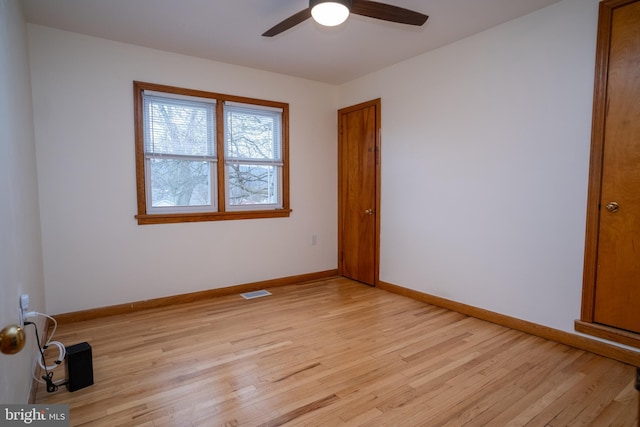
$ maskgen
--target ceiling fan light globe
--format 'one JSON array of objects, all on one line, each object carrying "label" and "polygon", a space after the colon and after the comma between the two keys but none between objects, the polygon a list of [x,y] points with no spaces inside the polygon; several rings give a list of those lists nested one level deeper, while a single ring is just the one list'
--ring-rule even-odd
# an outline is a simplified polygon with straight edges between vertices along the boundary
[{"label": "ceiling fan light globe", "polygon": [[347,5],[339,1],[326,1],[317,3],[311,7],[311,15],[315,21],[324,26],[336,26],[341,24],[348,18],[350,11]]}]

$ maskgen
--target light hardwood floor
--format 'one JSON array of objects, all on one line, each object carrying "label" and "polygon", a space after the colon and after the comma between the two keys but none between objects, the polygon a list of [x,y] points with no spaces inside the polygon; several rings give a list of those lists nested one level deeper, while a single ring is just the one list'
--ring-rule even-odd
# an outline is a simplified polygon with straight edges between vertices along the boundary
[{"label": "light hardwood floor", "polygon": [[[567,426],[571,425],[614,426],[636,426],[638,422],[638,393],[635,389],[635,368],[628,365],[341,278],[335,278],[308,284],[271,288],[272,296],[247,301],[238,296],[227,296],[164,308],[62,325],[55,338],[67,345],[88,341],[92,347],[95,385],[70,393],[63,387],[51,395],[39,386],[36,403],[69,403],[71,412],[71,425],[104,426],[383,426]],[[58,368],[53,379],[64,378],[64,368]]]}]

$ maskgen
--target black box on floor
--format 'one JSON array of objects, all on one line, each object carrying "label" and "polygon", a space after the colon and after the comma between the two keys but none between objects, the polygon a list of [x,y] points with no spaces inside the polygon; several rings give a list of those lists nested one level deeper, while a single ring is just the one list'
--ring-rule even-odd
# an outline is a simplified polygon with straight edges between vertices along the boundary
[{"label": "black box on floor", "polygon": [[93,377],[92,354],[91,347],[86,341],[78,344],[73,345],[66,348],[65,362],[67,375],[67,389],[71,392],[84,388],[93,384]]}]

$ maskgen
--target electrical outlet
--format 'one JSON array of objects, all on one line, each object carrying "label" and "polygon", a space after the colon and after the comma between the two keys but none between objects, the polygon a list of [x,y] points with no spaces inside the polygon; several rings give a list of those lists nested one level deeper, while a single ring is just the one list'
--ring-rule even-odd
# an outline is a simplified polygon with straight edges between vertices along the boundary
[{"label": "electrical outlet", "polygon": [[316,246],[317,244],[317,234],[316,236],[315,234],[311,236],[311,244],[312,246]]},{"label": "electrical outlet", "polygon": [[28,294],[22,294],[20,297],[20,306],[23,312],[28,310],[29,308],[30,303],[29,296]]},{"label": "electrical outlet", "polygon": [[24,327],[24,317],[26,311],[28,310],[30,303],[28,294],[22,294],[21,296],[20,294],[19,311],[19,323],[20,327]]}]

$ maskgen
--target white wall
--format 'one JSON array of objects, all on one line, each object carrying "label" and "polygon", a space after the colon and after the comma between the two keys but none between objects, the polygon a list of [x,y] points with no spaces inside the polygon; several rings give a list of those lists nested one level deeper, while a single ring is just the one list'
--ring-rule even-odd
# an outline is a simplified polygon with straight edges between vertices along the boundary
[{"label": "white wall", "polygon": [[580,315],[583,256],[598,0],[567,0],[463,40],[341,86],[341,107],[378,97],[382,97],[382,139],[381,280],[427,293],[573,333],[573,323]]},{"label": "white wall", "polygon": [[[321,271],[337,268],[337,218],[336,120],[337,88],[329,85],[105,40],[33,25],[28,25],[39,179],[44,267],[48,313],[54,314]],[[136,210],[132,80],[150,82],[290,103],[291,218],[138,226],[134,217]],[[318,246],[310,246],[313,233],[318,235]]]},{"label": "white wall", "polygon": [[[32,310],[44,310],[44,291],[40,235],[36,166],[27,45],[27,37],[21,2],[17,0],[0,0],[0,329],[8,325],[19,323],[18,307],[19,295],[25,293],[30,294]],[[13,355],[0,354],[0,403],[26,403],[28,398],[33,359],[37,352],[33,331],[30,326],[26,331],[28,341],[21,353]]]}]

